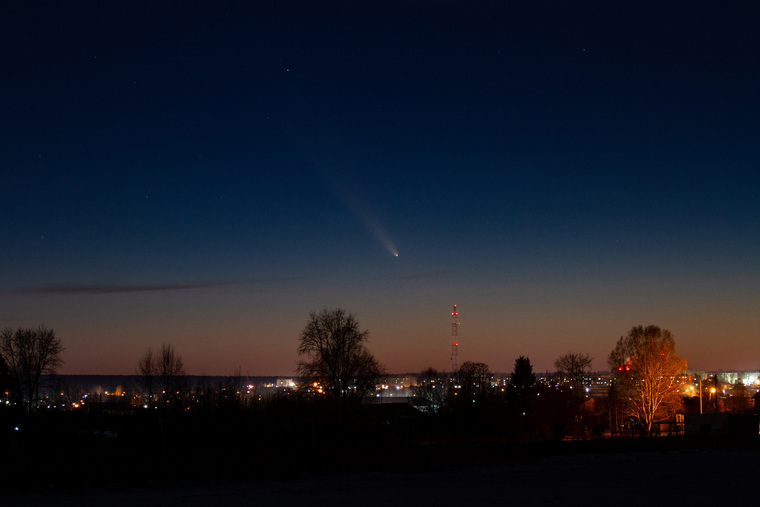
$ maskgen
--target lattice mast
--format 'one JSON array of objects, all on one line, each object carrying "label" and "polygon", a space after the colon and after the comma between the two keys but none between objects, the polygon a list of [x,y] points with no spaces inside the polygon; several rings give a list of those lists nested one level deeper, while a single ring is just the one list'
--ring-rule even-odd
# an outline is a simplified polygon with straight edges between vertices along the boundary
[{"label": "lattice mast", "polygon": [[457,306],[458,305],[454,304],[451,314],[452,319],[451,328],[452,343],[451,344],[451,361],[452,373],[458,372],[458,327],[459,327]]}]

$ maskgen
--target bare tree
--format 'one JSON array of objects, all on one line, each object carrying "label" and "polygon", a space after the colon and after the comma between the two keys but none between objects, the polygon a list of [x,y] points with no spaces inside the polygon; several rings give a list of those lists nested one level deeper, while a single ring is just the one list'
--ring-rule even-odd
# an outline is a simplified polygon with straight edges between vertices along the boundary
[{"label": "bare tree", "polygon": [[243,393],[245,379],[242,373],[242,368],[236,367],[231,375],[221,380],[217,383],[216,390],[218,394],[217,406],[221,408],[230,409],[240,409],[244,407],[249,399]]},{"label": "bare tree", "polygon": [[570,352],[559,357],[554,364],[556,374],[562,378],[562,380],[570,382],[573,388],[580,390],[583,386],[583,379],[590,371],[593,358],[588,354],[574,353]]},{"label": "bare tree", "polygon": [[184,363],[181,355],[179,355],[171,344],[162,344],[157,357],[157,368],[159,383],[159,388],[161,388],[166,400],[178,397],[185,384],[185,374]]},{"label": "bare tree", "polygon": [[300,336],[298,354],[306,358],[299,362],[297,374],[308,383],[321,385],[327,395],[334,399],[344,401],[363,399],[374,391],[377,382],[384,372],[383,368],[366,348],[369,334],[366,330],[361,331],[354,315],[341,309],[325,309],[318,313],[311,311],[308,322]]},{"label": "bare tree", "polygon": [[155,401],[156,387],[156,367],[153,349],[149,347],[139,361],[137,368],[137,373],[139,377],[142,390],[147,402],[146,405],[154,406],[153,405]]},{"label": "bare tree", "polygon": [[157,353],[148,348],[138,363],[137,368],[145,394],[152,400],[155,393],[159,395],[164,407],[181,400],[185,386],[185,376],[184,363],[181,355],[177,353],[172,345],[163,343]]},{"label": "bare tree", "polygon": [[431,367],[424,369],[418,376],[416,384],[414,388],[415,397],[419,399],[424,404],[423,409],[426,413],[433,415],[438,414],[446,399],[447,385],[448,384],[446,375]]},{"label": "bare tree", "polygon": [[61,355],[64,350],[60,340],[53,330],[41,325],[35,329],[31,328],[5,329],[0,334],[0,354],[7,365],[18,389],[18,396],[30,411],[35,409],[39,399],[40,383],[43,375],[54,375],[63,362]]},{"label": "bare tree", "polygon": [[637,419],[647,431],[651,431],[654,422],[670,420],[682,407],[680,376],[686,369],[686,361],[676,354],[675,343],[671,333],[654,325],[645,327],[639,326],[633,327],[626,336],[620,337],[608,360],[609,366],[615,377],[619,397],[626,415]]},{"label": "bare tree", "polygon": [[460,367],[457,373],[458,377],[458,383],[461,387],[462,398],[462,402],[466,401],[471,403],[477,401],[482,401],[491,389],[491,378],[492,374],[487,364],[480,362],[466,361]]},{"label": "bare tree", "polygon": [[1,353],[0,354],[0,401],[9,401],[16,391],[14,379],[11,376],[10,370]]}]

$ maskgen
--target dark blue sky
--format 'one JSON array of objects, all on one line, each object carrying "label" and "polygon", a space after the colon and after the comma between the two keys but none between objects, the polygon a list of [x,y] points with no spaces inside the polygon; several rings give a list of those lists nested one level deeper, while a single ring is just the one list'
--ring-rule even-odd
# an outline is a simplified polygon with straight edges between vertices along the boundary
[{"label": "dark blue sky", "polygon": [[67,373],[130,373],[146,347],[170,341],[183,354],[190,373],[226,374],[238,367],[254,375],[291,374],[296,361],[297,338],[311,310],[338,306],[354,312],[372,336],[371,349],[392,372],[450,367],[449,307],[457,302],[461,319],[460,360],[485,361],[496,371],[510,371],[515,357],[528,354],[538,370],[551,369],[554,358],[567,351],[590,352],[601,370],[617,338],[634,325],[656,324],[673,331],[680,352],[694,368],[760,368],[760,268],[760,163],[759,144],[760,36],[755,26],[760,10],[754,3],[632,2],[276,2],[146,2],[77,4],[8,2],[0,6],[0,155],[1,321],[8,326],[48,325],[63,338]]}]

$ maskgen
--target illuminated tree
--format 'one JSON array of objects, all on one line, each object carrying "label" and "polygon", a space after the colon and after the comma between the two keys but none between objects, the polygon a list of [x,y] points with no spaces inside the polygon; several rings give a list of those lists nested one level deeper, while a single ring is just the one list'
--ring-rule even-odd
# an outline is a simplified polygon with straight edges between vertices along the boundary
[{"label": "illuminated tree", "polygon": [[554,364],[556,374],[564,379],[568,380],[575,389],[581,389],[583,384],[583,378],[590,372],[592,361],[590,354],[572,353],[566,353],[558,358]]},{"label": "illuminated tree", "polygon": [[54,375],[57,369],[63,362],[60,355],[64,349],[59,338],[55,335],[54,331],[43,326],[36,328],[20,328],[16,329],[6,328],[0,334],[0,354],[7,365],[18,391],[17,395],[30,411],[35,409],[38,402],[41,379],[43,375]]},{"label": "illuminated tree", "polygon": [[354,315],[341,309],[325,309],[318,313],[311,312],[306,326],[300,335],[298,353],[305,358],[298,363],[297,374],[308,384],[320,384],[327,395],[336,400],[346,401],[362,399],[374,391],[379,379],[384,373],[383,368],[366,348],[369,334],[367,330],[360,330],[359,325]]},{"label": "illuminated tree", "polygon": [[638,326],[632,328],[627,335],[620,338],[608,359],[609,366],[615,377],[616,387],[625,415],[637,419],[648,432],[655,422],[670,420],[683,406],[679,376],[686,370],[686,361],[676,354],[675,342],[670,332],[651,325],[646,327]]}]

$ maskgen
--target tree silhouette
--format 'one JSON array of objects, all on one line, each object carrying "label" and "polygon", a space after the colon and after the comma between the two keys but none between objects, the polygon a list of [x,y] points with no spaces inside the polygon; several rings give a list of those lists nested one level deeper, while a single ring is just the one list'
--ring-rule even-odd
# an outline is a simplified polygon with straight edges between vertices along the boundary
[{"label": "tree silhouette", "polygon": [[614,375],[618,393],[625,415],[636,418],[648,432],[652,427],[655,422],[668,420],[683,407],[681,392],[680,375],[686,370],[686,361],[676,354],[675,343],[671,333],[654,325],[633,327],[626,336],[620,337],[608,360],[609,366]]},{"label": "tree silhouette", "polygon": [[177,353],[173,346],[169,344],[162,344],[157,357],[157,369],[159,384],[165,402],[176,401],[182,397],[183,391],[186,386],[184,363],[181,355]]},{"label": "tree silhouette", "polygon": [[514,369],[511,375],[511,387],[521,390],[531,387],[535,385],[535,376],[531,362],[528,357],[520,356],[515,360]]},{"label": "tree silhouette", "polygon": [[445,403],[448,384],[446,375],[432,367],[428,367],[419,374],[417,378],[417,382],[414,388],[415,397],[422,403],[422,410],[431,415],[437,415]]},{"label": "tree silhouette", "polygon": [[184,363],[181,355],[177,353],[172,345],[163,343],[156,354],[152,348],[148,348],[138,363],[137,371],[140,376],[143,388],[149,399],[155,400],[154,395],[159,395],[163,407],[176,406],[182,399],[186,385]]},{"label": "tree silhouette", "polygon": [[491,378],[492,374],[487,364],[480,362],[465,361],[461,366],[457,374],[461,393],[460,396],[460,402],[467,402],[471,403],[483,400],[491,390]]},{"label": "tree silhouette", "polygon": [[747,413],[750,406],[750,399],[749,392],[745,384],[739,379],[737,383],[732,387],[730,396],[725,401],[726,409],[733,412],[743,413]]},{"label": "tree silhouette", "polygon": [[148,348],[137,364],[137,372],[144,396],[146,399],[146,405],[153,406],[156,400],[156,365],[152,348]]},{"label": "tree silhouette", "polygon": [[0,356],[0,400],[8,401],[16,395],[17,389],[13,378],[11,377],[10,370],[1,353]]},{"label": "tree silhouette", "polygon": [[306,358],[299,362],[297,373],[309,385],[319,385],[330,398],[344,402],[361,400],[373,392],[379,379],[384,373],[383,368],[366,348],[369,334],[366,330],[361,331],[354,315],[341,309],[325,309],[318,313],[311,312],[306,326],[299,337],[298,355]]},{"label": "tree silhouette", "polygon": [[583,386],[583,379],[590,371],[593,358],[588,354],[574,353],[570,352],[560,356],[554,363],[555,369],[555,373],[563,380],[569,381],[572,386],[580,393]]},{"label": "tree silhouette", "polygon": [[5,329],[0,334],[0,354],[7,365],[16,385],[18,390],[17,395],[28,410],[35,410],[39,399],[40,383],[43,375],[54,375],[57,369],[63,362],[61,354],[64,349],[59,338],[55,334],[53,330],[41,325],[35,329],[31,328]]}]

